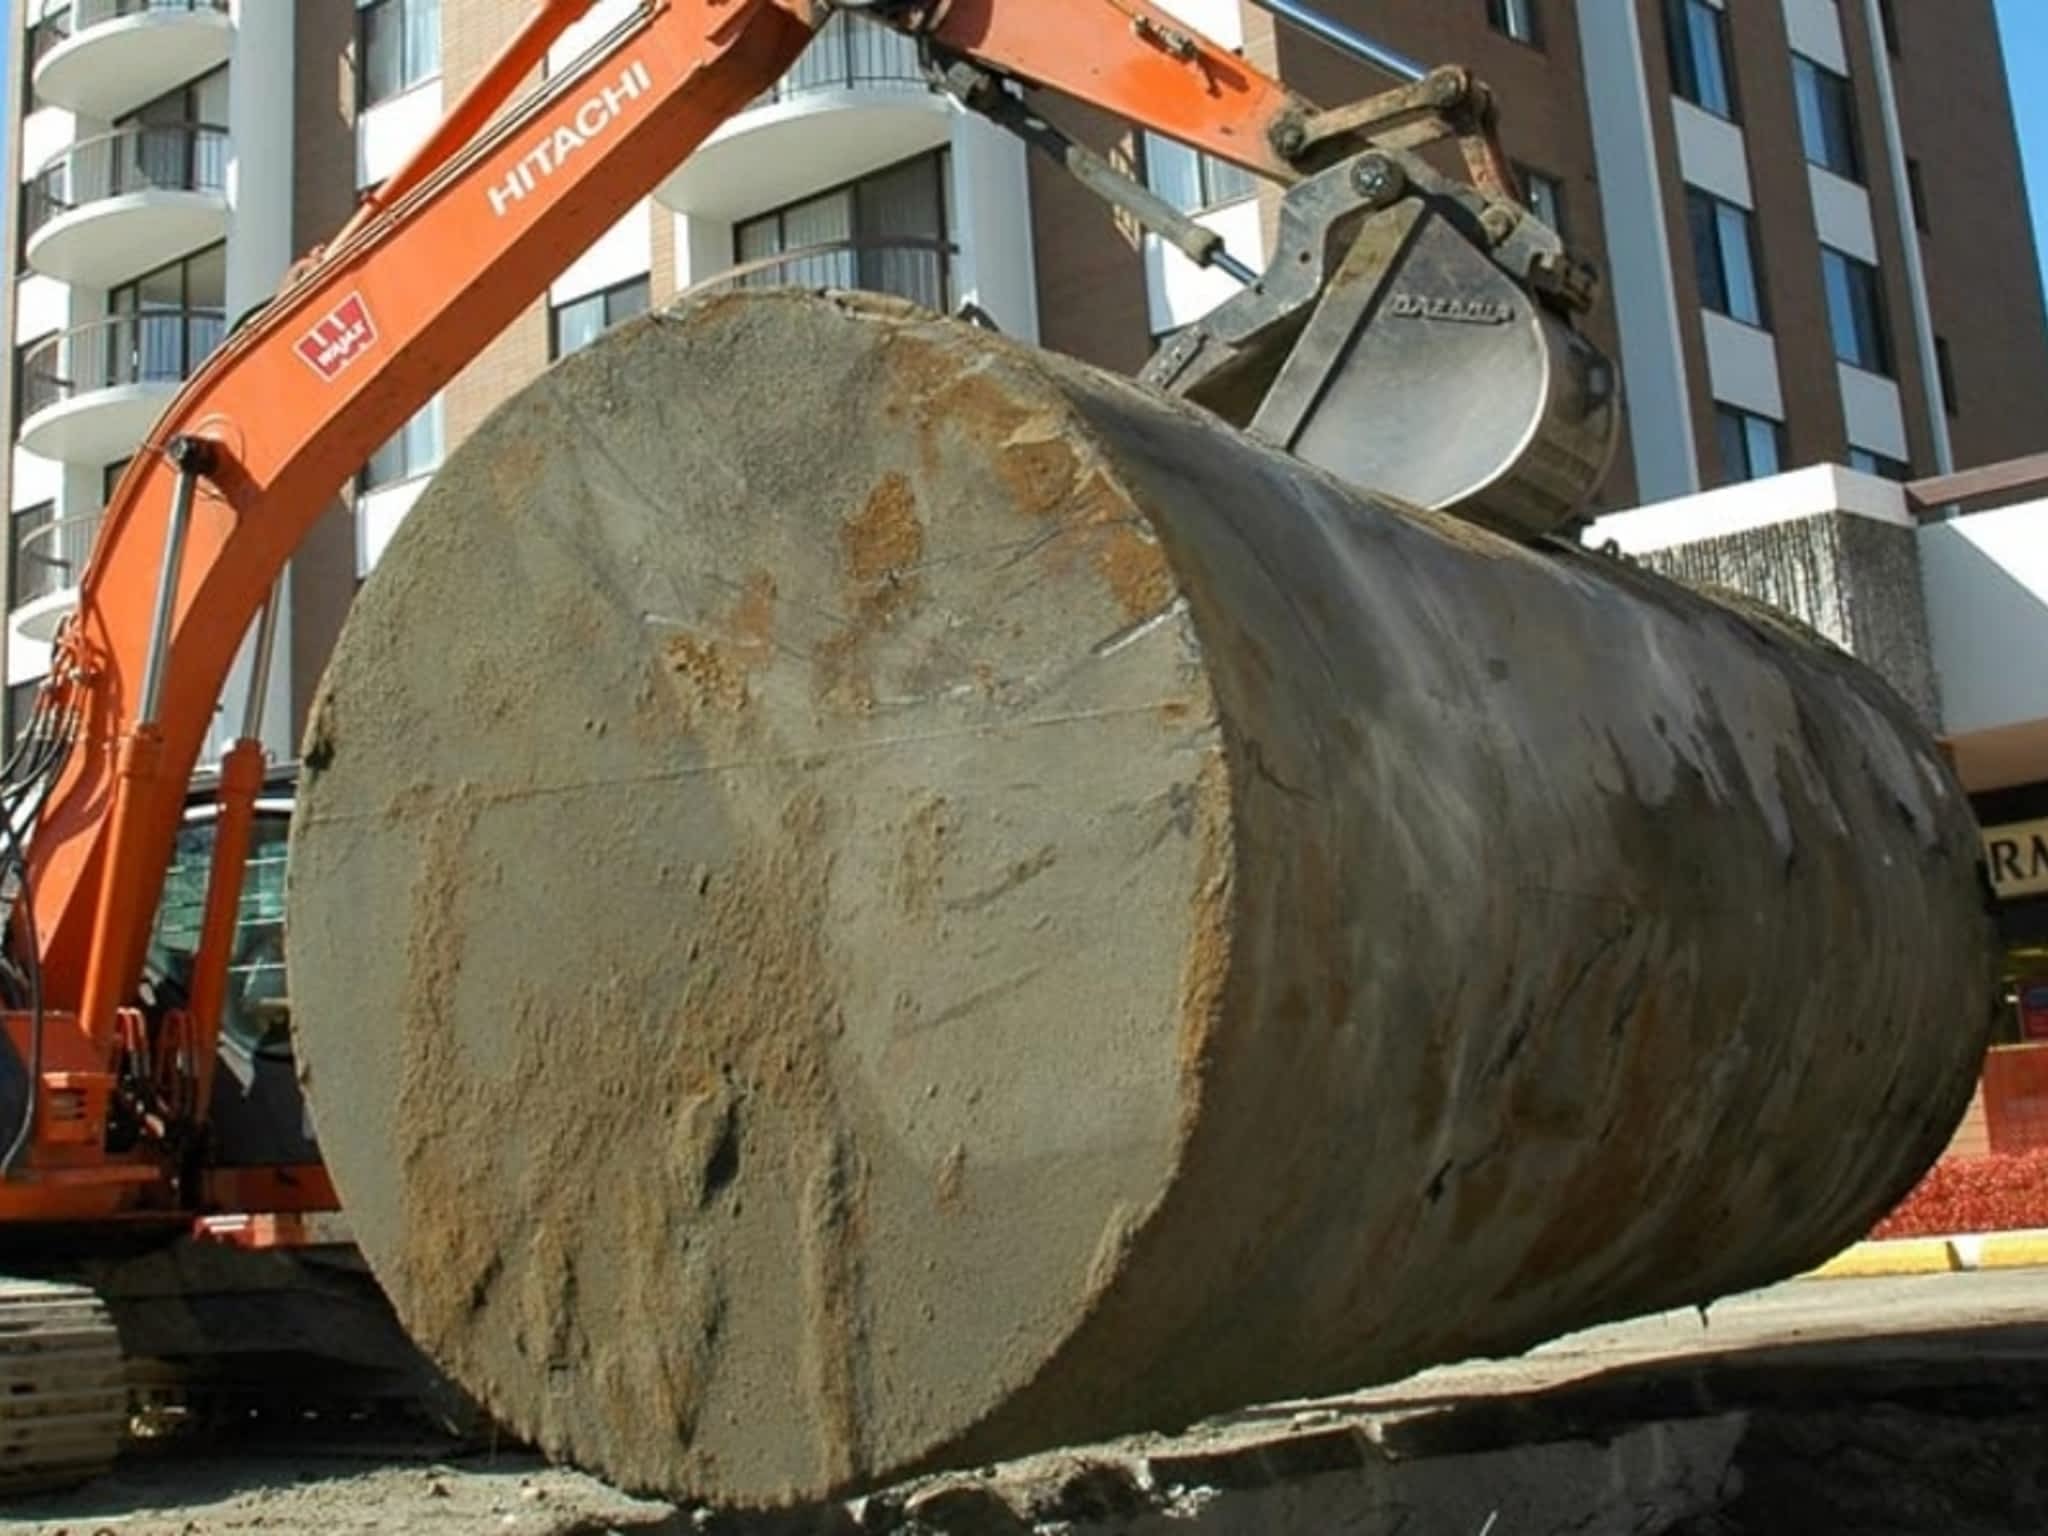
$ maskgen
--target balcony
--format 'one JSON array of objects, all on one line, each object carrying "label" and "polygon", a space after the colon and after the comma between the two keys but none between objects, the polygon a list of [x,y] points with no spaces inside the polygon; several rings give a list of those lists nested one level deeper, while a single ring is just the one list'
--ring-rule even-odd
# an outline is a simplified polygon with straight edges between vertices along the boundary
[{"label": "balcony", "polygon": [[32,64],[35,89],[42,100],[99,120],[111,120],[229,61],[232,45],[232,24],[228,0],[74,0],[69,7],[53,14],[37,32],[38,53]]},{"label": "balcony", "polygon": [[129,127],[76,142],[44,167],[29,184],[25,215],[27,264],[37,272],[69,283],[103,289],[225,238],[230,217],[225,190],[229,154],[226,130],[204,124]]},{"label": "balcony", "polygon": [[47,521],[27,528],[17,527],[13,552],[10,627],[14,641],[46,644],[54,639],[64,620],[77,606],[79,584],[98,534],[103,513],[97,512]]},{"label": "balcony", "polygon": [[956,300],[955,266],[959,250],[950,242],[925,238],[888,236],[865,239],[852,239],[809,245],[747,261],[694,286],[684,298],[742,288],[781,286],[859,290],[893,295],[941,312],[951,312]]},{"label": "balcony", "polygon": [[930,88],[912,40],[844,11],[835,15],[779,84],[716,132],[656,193],[659,200],[675,212],[728,221],[773,208],[948,142],[953,108],[948,98]]},{"label": "balcony", "polygon": [[113,316],[62,332],[33,347],[22,359],[21,446],[42,457],[97,467],[125,458],[134,451],[182,384],[220,343],[225,333],[225,316],[220,310],[151,312]]}]

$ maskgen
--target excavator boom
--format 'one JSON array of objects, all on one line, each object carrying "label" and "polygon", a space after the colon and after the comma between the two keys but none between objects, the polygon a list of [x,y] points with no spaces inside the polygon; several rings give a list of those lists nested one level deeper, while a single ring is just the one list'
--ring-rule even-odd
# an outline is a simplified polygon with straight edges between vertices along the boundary
[{"label": "excavator boom", "polygon": [[[36,806],[13,942],[31,997],[6,1022],[10,1043],[38,1080],[24,1114],[46,1133],[63,1120],[68,1138],[25,1137],[8,1164],[37,1178],[0,1180],[0,1218],[92,1219],[160,1201],[156,1158],[107,1159],[101,1132],[122,1091],[114,1070],[124,1029],[133,1034],[146,940],[187,785],[236,653],[257,624],[288,560],[347,478],[545,288],[548,281],[721,125],[784,74],[831,11],[826,0],[653,0],[529,102],[503,113],[509,97],[591,0],[548,0],[434,133],[327,249],[295,269],[282,294],[244,323],[174,399],[114,491],[37,719],[36,781],[16,788],[10,803]],[[1142,0],[955,0],[945,7],[868,6],[950,54],[1067,93],[1278,180],[1300,174],[1279,147],[1310,109],[1278,84]],[[210,1027],[201,1018],[180,1046],[182,1056],[207,1058]],[[230,776],[248,783],[258,749],[249,742]],[[217,941],[199,965],[222,964]]]}]

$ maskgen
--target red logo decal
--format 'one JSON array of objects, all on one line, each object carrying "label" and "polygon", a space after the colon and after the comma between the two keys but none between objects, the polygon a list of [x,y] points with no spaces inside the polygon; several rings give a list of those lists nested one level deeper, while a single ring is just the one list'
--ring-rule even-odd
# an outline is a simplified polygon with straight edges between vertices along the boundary
[{"label": "red logo decal", "polygon": [[334,380],[358,357],[371,348],[377,340],[377,333],[364,300],[359,294],[351,294],[319,321],[297,345],[298,355],[325,380]]}]

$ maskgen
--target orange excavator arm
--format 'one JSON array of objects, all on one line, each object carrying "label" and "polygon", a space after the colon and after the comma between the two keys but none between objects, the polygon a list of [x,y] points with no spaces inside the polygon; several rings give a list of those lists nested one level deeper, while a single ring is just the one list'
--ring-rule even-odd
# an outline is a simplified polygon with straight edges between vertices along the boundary
[{"label": "orange excavator arm", "polygon": [[[406,167],[391,177],[329,248],[294,271],[283,292],[239,329],[178,395],[115,490],[37,716],[42,792],[29,841],[14,933],[15,967],[30,976],[30,1008],[6,1020],[33,1080],[98,1081],[131,1025],[149,933],[191,774],[239,647],[257,624],[291,556],[349,476],[549,285],[549,281],[722,124],[782,76],[831,12],[823,0],[654,0],[533,100],[499,116],[515,90],[593,0],[548,0]],[[1282,125],[1302,121],[1307,108],[1278,84],[1141,0],[956,0],[919,9],[892,4],[869,12],[999,74],[1055,89],[1273,178],[1295,180]],[[193,1014],[214,1004],[233,901],[211,902]],[[253,799],[261,748],[246,740],[231,752],[222,779]],[[77,1174],[88,1179],[92,1157],[80,1136]],[[211,1035],[202,1032],[193,1054],[210,1057]]]}]

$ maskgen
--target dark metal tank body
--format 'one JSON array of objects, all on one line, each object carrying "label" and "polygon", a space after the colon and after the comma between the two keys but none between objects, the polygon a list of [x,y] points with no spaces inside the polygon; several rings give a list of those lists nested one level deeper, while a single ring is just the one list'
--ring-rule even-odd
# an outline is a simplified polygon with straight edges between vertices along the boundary
[{"label": "dark metal tank body", "polygon": [[1970,809],[1924,730],[1862,666],[1786,624],[1565,546],[1530,547],[1364,495],[1128,382],[895,304],[758,293],[629,324],[508,402],[442,470],[356,606],[315,715],[291,862],[290,961],[297,1030],[321,1139],[362,1244],[414,1336],[517,1430],[626,1484],[766,1504],[1375,1380],[1790,1276],[1854,1240],[1935,1159],[1968,1098],[1992,1008],[1989,924]]}]

